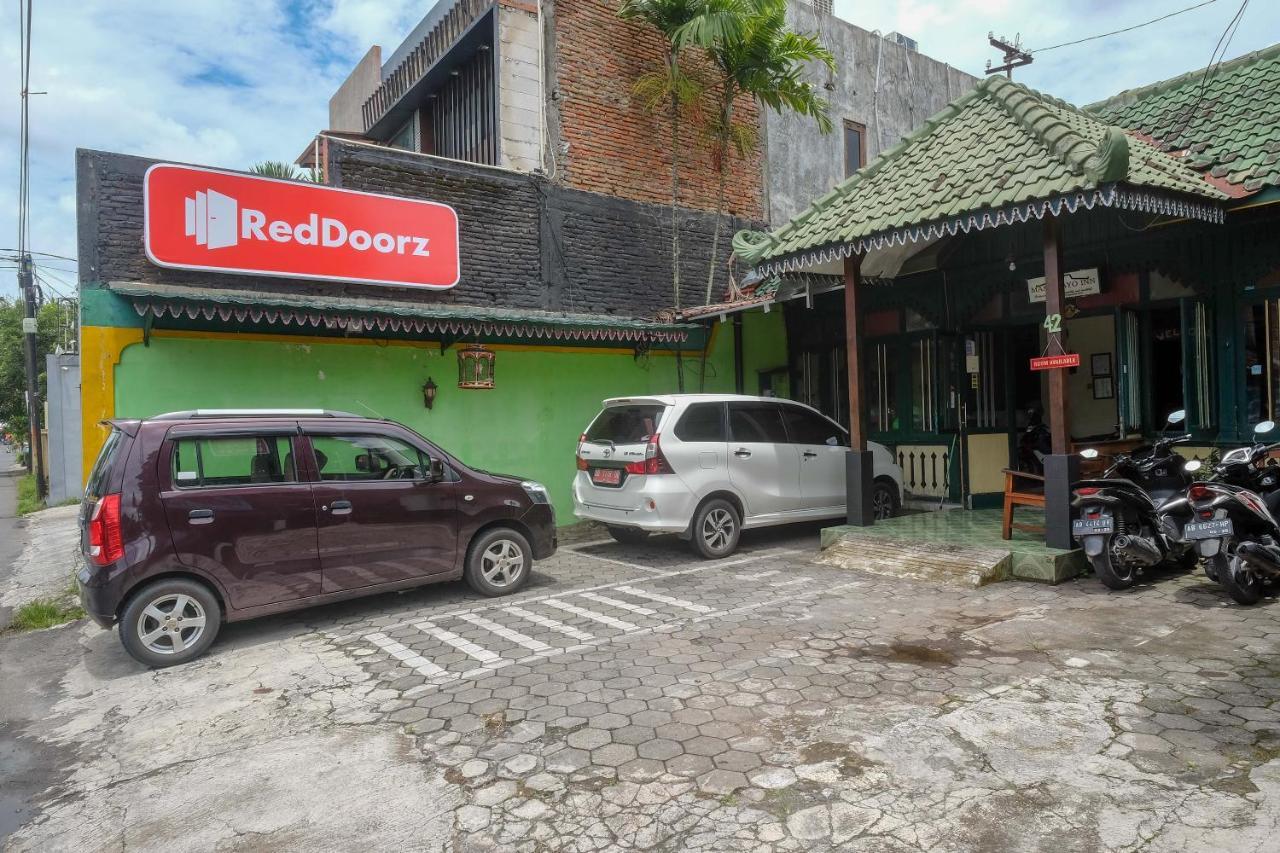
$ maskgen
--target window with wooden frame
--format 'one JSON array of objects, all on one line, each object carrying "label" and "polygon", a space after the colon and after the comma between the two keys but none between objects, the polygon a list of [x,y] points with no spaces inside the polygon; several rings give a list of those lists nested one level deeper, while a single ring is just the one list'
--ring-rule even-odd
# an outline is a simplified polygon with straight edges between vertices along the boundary
[{"label": "window with wooden frame", "polygon": [[850,120],[844,120],[844,153],[845,175],[847,178],[866,164],[866,130],[864,125]]}]

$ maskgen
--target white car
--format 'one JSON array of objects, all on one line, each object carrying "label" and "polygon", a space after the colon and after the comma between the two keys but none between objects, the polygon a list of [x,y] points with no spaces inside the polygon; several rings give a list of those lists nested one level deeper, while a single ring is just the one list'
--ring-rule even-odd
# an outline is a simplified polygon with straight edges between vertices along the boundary
[{"label": "white car", "polygon": [[[848,434],[843,427],[808,406],[786,400],[738,395],[682,394],[608,399],[579,441],[573,491],[575,516],[604,523],[615,540],[637,542],[652,533],[676,533],[688,538],[696,551],[707,558],[720,558],[734,552],[742,530],[806,520],[842,518],[846,515],[845,471]],[[884,446],[869,442],[874,464],[874,506],[877,519],[888,518],[899,510],[902,492],[902,470]]]}]

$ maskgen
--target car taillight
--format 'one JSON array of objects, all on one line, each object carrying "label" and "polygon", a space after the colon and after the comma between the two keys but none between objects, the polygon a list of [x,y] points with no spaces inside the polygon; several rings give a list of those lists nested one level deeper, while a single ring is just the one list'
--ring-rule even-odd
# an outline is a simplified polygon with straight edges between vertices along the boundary
[{"label": "car taillight", "polygon": [[1075,494],[1081,496],[1091,496],[1098,493],[1102,490],[1097,487],[1083,487],[1075,490]]},{"label": "car taillight", "polygon": [[1203,484],[1199,483],[1195,483],[1190,486],[1188,490],[1188,498],[1193,501],[1197,500],[1201,500],[1209,497],[1211,493],[1209,488]]},{"label": "car taillight", "polygon": [[580,435],[579,442],[576,453],[576,460],[577,470],[584,471],[588,470],[588,464],[582,455],[582,447],[586,439],[586,432]]},{"label": "car taillight", "polygon": [[89,523],[89,555],[97,565],[104,566],[118,561],[123,555],[123,546],[120,527],[120,494],[112,494],[101,497],[94,508]]},{"label": "car taillight", "polygon": [[660,447],[659,436],[655,433],[650,438],[645,451],[645,460],[641,462],[628,462],[625,467],[628,474],[647,475],[672,474],[673,470],[667,461]]}]

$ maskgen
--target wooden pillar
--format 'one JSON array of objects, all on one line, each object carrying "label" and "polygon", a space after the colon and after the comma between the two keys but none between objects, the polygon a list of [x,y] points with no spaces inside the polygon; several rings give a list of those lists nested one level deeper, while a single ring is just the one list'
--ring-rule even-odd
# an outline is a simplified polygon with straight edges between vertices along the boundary
[{"label": "wooden pillar", "polygon": [[[1071,502],[1071,486],[1079,477],[1079,457],[1070,451],[1069,412],[1066,369],[1053,369],[1049,372],[1049,422],[1051,433],[1051,454],[1044,459],[1045,491],[1045,543],[1052,548],[1071,550],[1076,544],[1071,532],[1072,511]],[[1064,302],[1063,257],[1059,220],[1051,216],[1044,220],[1043,242],[1046,297],[1046,318],[1056,316],[1060,319],[1055,325],[1060,329]],[[1046,354],[1065,354],[1061,331],[1049,331]]]},{"label": "wooden pillar", "polygon": [[844,260],[845,329],[847,360],[848,396],[850,411],[849,425],[851,450],[860,452],[866,450],[866,435],[863,400],[862,377],[862,325],[859,306],[859,298],[861,256],[856,254]]},{"label": "wooden pillar", "polygon": [[872,454],[867,451],[866,422],[863,402],[862,339],[862,313],[859,305],[861,278],[860,271],[861,257],[855,254],[844,261],[845,316],[850,439],[850,449],[846,457],[846,496],[847,524],[857,526],[870,526],[876,521],[872,500],[873,468]]},{"label": "wooden pillar", "polygon": [[[1043,245],[1046,298],[1046,317],[1057,316],[1061,321],[1064,305],[1064,292],[1061,238],[1058,218],[1050,216],[1044,219]],[[1067,454],[1070,448],[1069,427],[1069,403],[1066,383],[1067,375],[1064,369],[1048,370],[1049,394],[1048,412],[1053,454]],[[1065,353],[1061,332],[1048,332],[1046,355]]]}]

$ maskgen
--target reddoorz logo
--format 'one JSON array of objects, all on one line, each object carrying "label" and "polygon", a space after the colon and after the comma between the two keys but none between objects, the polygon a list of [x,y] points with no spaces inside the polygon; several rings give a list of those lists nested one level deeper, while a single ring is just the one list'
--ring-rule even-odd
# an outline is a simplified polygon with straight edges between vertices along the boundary
[{"label": "reddoorz logo", "polygon": [[459,279],[458,218],[452,207],[429,201],[380,195],[313,184],[158,163],[147,171],[145,182],[145,241],[148,258],[162,266],[233,273],[443,288],[453,287]]},{"label": "reddoorz logo", "polygon": [[394,235],[384,232],[373,234],[361,229],[350,229],[339,220],[313,213],[302,223],[291,224],[285,220],[269,221],[264,211],[244,208],[237,217],[238,200],[209,188],[184,199],[185,236],[194,236],[196,244],[212,249],[236,246],[240,238],[284,243],[294,241],[301,245],[331,248],[346,245],[358,251],[372,250],[382,253],[410,254],[420,257],[430,257],[429,238],[409,235]]}]

